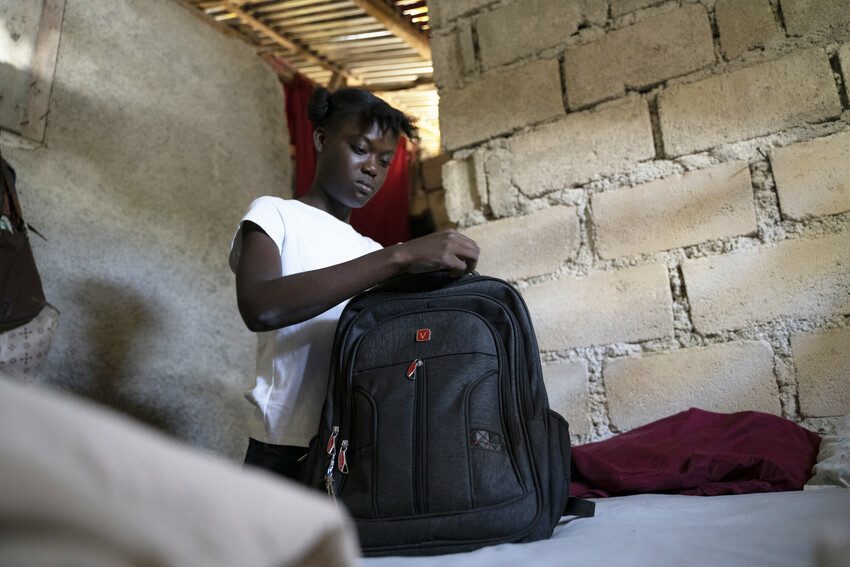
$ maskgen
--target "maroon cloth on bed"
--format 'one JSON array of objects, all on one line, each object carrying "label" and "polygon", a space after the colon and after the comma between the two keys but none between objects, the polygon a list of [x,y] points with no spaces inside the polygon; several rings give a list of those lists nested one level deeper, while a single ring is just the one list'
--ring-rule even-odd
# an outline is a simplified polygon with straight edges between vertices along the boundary
[{"label": "maroon cloth on bed", "polygon": [[663,493],[710,496],[715,495],[794,490],[800,490],[810,477],[819,449],[820,437],[788,420],[764,413],[751,411],[727,414],[691,409],[606,440],[574,447],[572,453],[572,476],[571,495],[588,498],[640,493]]}]

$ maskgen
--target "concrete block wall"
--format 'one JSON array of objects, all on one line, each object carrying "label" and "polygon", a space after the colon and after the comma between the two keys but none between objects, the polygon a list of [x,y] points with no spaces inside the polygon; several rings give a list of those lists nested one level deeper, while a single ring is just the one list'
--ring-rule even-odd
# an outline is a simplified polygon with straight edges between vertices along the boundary
[{"label": "concrete block wall", "polygon": [[442,166],[445,216],[481,244],[480,272],[508,279],[523,293],[534,319],[552,405],[568,418],[576,442],[604,438],[691,407],[728,412],[751,409],[783,416],[821,432],[850,410],[850,82],[850,10],[843,0],[431,0],[435,75],[441,97],[440,116],[446,162]]}]

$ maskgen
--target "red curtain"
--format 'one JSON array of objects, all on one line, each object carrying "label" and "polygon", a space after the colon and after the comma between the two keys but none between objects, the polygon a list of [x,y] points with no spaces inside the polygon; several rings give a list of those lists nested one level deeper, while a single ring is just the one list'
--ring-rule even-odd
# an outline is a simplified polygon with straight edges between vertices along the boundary
[{"label": "red curtain", "polygon": [[291,83],[284,83],[285,99],[285,107],[290,136],[290,143],[295,146],[296,169],[295,174],[295,196],[299,197],[307,192],[314,178],[316,165],[316,154],[312,136],[313,132],[313,126],[307,115],[307,103],[315,87],[313,83],[301,75],[296,73]]},{"label": "red curtain", "polygon": [[[411,236],[409,221],[409,199],[411,184],[410,168],[415,155],[407,149],[407,142],[405,136],[400,136],[395,155],[384,185],[365,207],[352,211],[351,224],[359,232],[386,246],[409,240]],[[292,82],[284,85],[286,111],[291,143],[295,146],[296,168],[295,196],[299,197],[308,191],[315,175],[316,163],[316,154],[312,136],[313,126],[307,115],[307,102],[315,87],[314,83],[297,73]]]}]

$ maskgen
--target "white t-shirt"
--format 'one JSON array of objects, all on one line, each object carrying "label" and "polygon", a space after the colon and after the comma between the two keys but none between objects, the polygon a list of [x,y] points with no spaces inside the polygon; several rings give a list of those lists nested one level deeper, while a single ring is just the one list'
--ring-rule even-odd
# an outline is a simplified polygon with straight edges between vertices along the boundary
[{"label": "white t-shirt", "polygon": [[[244,396],[256,406],[249,424],[249,436],[271,444],[306,446],[317,431],[322,405],[326,394],[335,328],[347,300],[309,320],[273,331],[258,333],[256,383]],[[260,197],[251,204],[243,218],[256,224],[274,241],[281,253],[282,275],[289,275],[342,263],[382,248],[377,242],[361,235],[348,224],[321,210],[296,200],[286,200],[275,197]],[[235,271],[241,251],[241,239],[234,238],[231,245],[230,266]]]}]

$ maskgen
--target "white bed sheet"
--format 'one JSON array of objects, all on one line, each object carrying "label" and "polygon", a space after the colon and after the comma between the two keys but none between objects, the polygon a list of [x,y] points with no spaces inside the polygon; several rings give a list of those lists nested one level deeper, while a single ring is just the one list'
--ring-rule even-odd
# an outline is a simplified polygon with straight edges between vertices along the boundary
[{"label": "white bed sheet", "polygon": [[551,539],[532,543],[498,545],[467,553],[428,557],[403,558],[397,557],[364,559],[361,564],[371,567],[386,566],[423,567],[535,565],[584,566],[738,566],[797,566],[814,564],[816,543],[825,535],[843,534],[850,541],[850,490],[835,487],[820,490],[709,497],[666,495],[639,495],[596,500],[596,516],[588,519],[577,519],[558,525]]}]

